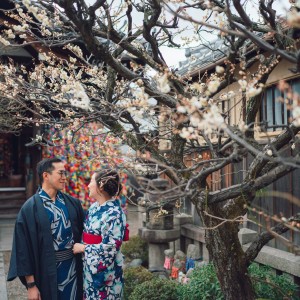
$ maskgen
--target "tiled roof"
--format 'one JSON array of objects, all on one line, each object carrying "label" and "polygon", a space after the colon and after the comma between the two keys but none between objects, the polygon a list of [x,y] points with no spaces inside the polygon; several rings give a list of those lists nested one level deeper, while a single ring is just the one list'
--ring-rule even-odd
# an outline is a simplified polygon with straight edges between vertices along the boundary
[{"label": "tiled roof", "polygon": [[[191,75],[200,70],[207,69],[215,63],[223,58],[227,57],[230,49],[228,45],[226,45],[224,39],[219,39],[212,41],[198,47],[186,49],[185,55],[187,58],[185,61],[179,62],[179,67],[176,73],[182,76],[185,75]],[[252,40],[247,40],[242,47],[248,48],[252,44]],[[260,37],[264,34],[258,33],[257,35]]]},{"label": "tiled roof", "polygon": [[31,54],[26,50],[22,47],[21,46],[17,47],[17,45],[13,46],[14,45],[6,45],[8,46],[3,45],[0,41],[0,56],[6,56],[23,57],[32,58]]},{"label": "tiled roof", "polygon": [[224,44],[224,40],[218,39],[208,44],[199,46],[200,47],[186,49],[185,55],[188,59],[179,63],[179,67],[177,73],[180,75],[184,75],[205,67],[221,59],[222,58],[227,56],[228,52],[228,46]]}]

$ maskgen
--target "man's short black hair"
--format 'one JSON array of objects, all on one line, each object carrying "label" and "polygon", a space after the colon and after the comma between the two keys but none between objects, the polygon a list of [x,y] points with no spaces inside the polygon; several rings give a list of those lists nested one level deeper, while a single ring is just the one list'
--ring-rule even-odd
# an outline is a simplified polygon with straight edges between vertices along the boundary
[{"label": "man's short black hair", "polygon": [[46,172],[51,173],[54,169],[53,163],[58,163],[63,162],[62,160],[56,157],[52,157],[54,158],[48,158],[44,159],[37,164],[37,172],[41,185],[43,182],[43,173]]}]

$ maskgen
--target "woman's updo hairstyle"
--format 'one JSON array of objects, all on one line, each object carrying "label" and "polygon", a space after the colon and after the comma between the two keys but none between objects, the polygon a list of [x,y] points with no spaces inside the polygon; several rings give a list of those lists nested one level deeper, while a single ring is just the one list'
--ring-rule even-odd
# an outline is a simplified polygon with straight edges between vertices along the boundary
[{"label": "woman's updo hairstyle", "polygon": [[122,190],[122,186],[120,182],[120,178],[117,172],[113,170],[109,169],[105,169],[107,170],[95,171],[96,175],[95,178],[98,188],[103,188],[104,191],[108,193],[111,197],[116,196],[118,196]]}]

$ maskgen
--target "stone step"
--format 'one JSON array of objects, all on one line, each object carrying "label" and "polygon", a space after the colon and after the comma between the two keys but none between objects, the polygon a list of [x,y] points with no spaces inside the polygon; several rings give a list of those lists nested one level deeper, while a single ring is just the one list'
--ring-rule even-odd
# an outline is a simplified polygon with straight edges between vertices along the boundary
[{"label": "stone step", "polygon": [[13,215],[11,216],[16,216],[20,210],[21,206],[17,206],[19,207],[14,207],[3,209],[0,207],[0,217],[3,216],[5,217],[6,215],[10,216]]},{"label": "stone step", "polygon": [[0,214],[0,218],[4,218],[7,219],[14,217],[16,217],[20,209],[20,207],[17,208],[4,210],[1,209]]},{"label": "stone step", "polygon": [[19,187],[21,188],[0,188],[0,214],[1,218],[6,218],[6,216],[16,216],[22,206],[26,200],[26,197],[25,188]]},{"label": "stone step", "polygon": [[16,215],[19,211],[23,203],[23,202],[19,203],[5,204],[1,204],[0,202],[0,215],[13,214],[15,214]]},{"label": "stone step", "polygon": [[12,203],[8,204],[1,204],[0,207],[1,210],[16,209],[20,209],[21,205],[22,207],[23,202],[19,204],[18,203],[16,204]]},{"label": "stone step", "polygon": [[22,200],[26,199],[26,195],[25,192],[21,191],[17,192],[0,192],[0,203],[4,201],[15,200]]}]

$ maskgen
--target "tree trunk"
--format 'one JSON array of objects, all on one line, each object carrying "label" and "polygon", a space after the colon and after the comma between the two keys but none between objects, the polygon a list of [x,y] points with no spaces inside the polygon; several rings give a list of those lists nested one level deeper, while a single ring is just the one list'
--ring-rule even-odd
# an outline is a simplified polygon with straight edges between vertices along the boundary
[{"label": "tree trunk", "polygon": [[[238,224],[236,223],[227,222],[213,229],[208,229],[206,235],[207,248],[209,252],[210,258],[216,270],[217,276],[219,280],[222,291],[226,300],[251,300],[255,299],[255,295],[250,278],[249,279],[247,268],[247,262],[238,238]],[[207,227],[215,227],[221,221],[206,216],[202,219],[205,221]]]}]

